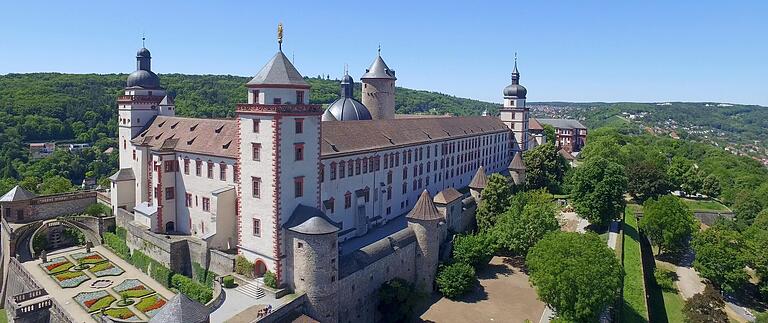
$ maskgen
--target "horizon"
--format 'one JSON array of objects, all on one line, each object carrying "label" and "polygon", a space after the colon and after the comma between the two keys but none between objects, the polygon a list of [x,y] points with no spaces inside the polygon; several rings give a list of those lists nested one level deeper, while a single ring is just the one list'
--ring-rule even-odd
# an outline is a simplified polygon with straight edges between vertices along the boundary
[{"label": "horizon", "polygon": [[[768,24],[761,16],[768,4],[756,1],[723,7],[716,3],[570,3],[555,5],[520,3],[494,3],[478,8],[450,4],[410,3],[408,10],[397,12],[400,2],[378,17],[362,4],[335,3],[329,4],[295,2],[290,5],[270,3],[240,3],[202,4],[152,3],[152,12],[171,13],[143,16],[116,3],[52,3],[43,12],[28,3],[10,3],[7,18],[0,21],[0,29],[14,31],[3,36],[4,43],[15,51],[0,51],[0,74],[51,72],[71,74],[126,74],[133,71],[135,51],[142,46],[141,35],[146,34],[146,46],[153,54],[153,70],[160,74],[253,76],[277,50],[276,27],[282,21],[285,31],[283,50],[304,76],[330,75],[331,79],[340,79],[346,63],[356,82],[375,57],[377,45],[381,44],[383,58],[398,74],[397,86],[496,103],[502,101],[501,91],[509,82],[514,52],[518,53],[522,85],[528,88],[530,102],[609,103],[629,102],[646,103],[675,102],[723,103],[768,106],[768,91],[764,91],[762,79],[768,69],[762,58],[768,47],[760,38],[768,29]],[[141,1],[130,4],[143,9],[151,3]],[[66,11],[72,17],[61,20],[57,13]],[[271,13],[254,21],[253,13]],[[38,17],[30,20],[27,13],[34,11]],[[295,10],[296,6],[304,6],[307,10]]]}]

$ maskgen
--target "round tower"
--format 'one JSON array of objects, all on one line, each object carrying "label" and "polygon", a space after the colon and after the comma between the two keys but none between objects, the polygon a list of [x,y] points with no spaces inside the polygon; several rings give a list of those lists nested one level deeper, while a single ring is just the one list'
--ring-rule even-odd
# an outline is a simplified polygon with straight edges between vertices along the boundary
[{"label": "round tower", "polygon": [[380,48],[377,57],[361,78],[362,86],[362,103],[367,107],[371,114],[373,119],[394,119],[395,113],[395,71],[390,69],[381,57]]},{"label": "round tower", "polygon": [[337,233],[339,229],[320,211],[314,208],[314,214],[310,213],[311,217],[302,223],[287,229],[289,248],[288,259],[289,263],[288,270],[288,281],[295,292],[304,292],[307,298],[309,315],[322,322],[338,322],[338,244]]},{"label": "round tower", "polygon": [[473,178],[468,186],[470,189],[470,193],[477,203],[478,205],[482,197],[482,190],[486,187],[488,180],[483,166],[480,166],[477,171]]},{"label": "round tower", "polygon": [[415,284],[424,288],[428,292],[432,292],[439,259],[440,233],[440,222],[445,220],[442,214],[438,211],[426,189],[421,194],[413,209],[407,216],[408,223],[408,227],[414,231],[417,241],[417,254],[415,263],[416,271],[416,279]]},{"label": "round tower", "polygon": [[519,186],[525,184],[526,178],[526,166],[521,156],[521,152],[517,152],[508,167],[508,169],[512,178],[513,184]]}]

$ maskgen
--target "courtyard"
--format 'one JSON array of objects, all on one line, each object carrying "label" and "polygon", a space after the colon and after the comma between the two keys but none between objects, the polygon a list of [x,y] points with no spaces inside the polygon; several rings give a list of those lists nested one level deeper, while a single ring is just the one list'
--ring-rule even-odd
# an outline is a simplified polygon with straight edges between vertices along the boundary
[{"label": "courtyard", "polygon": [[96,317],[102,314],[125,321],[146,322],[160,310],[175,294],[104,247],[96,246],[88,253],[84,247],[63,249],[49,254],[45,263],[38,259],[22,263],[25,268],[52,297],[56,299],[71,316],[81,322],[97,322]]},{"label": "courtyard", "polygon": [[534,288],[529,284],[528,277],[521,269],[522,261],[512,258],[495,256],[492,259],[488,266],[478,273],[479,285],[471,292],[457,300],[452,300],[442,297],[435,297],[429,307],[420,317],[421,322],[523,322],[528,319],[534,322],[539,322],[546,305],[537,299],[537,295]]}]

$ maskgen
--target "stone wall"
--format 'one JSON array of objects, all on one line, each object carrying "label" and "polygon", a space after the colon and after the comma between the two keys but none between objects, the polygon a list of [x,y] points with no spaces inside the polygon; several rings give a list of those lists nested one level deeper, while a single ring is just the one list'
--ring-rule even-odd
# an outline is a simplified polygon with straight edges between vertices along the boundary
[{"label": "stone wall", "polygon": [[88,206],[97,202],[96,195],[96,191],[88,191],[86,192],[79,192],[75,193],[36,197],[30,201],[30,206],[32,211],[30,216],[24,220],[25,222],[48,219],[63,215],[82,213]]},{"label": "stone wall", "polygon": [[220,276],[224,276],[233,272],[235,268],[235,261],[236,255],[228,254],[222,251],[216,250],[210,250],[209,257],[209,265],[208,270],[215,273]]},{"label": "stone wall", "polygon": [[15,258],[11,258],[8,265],[8,276],[14,279],[8,279],[6,292],[5,293],[6,297],[3,301],[5,309],[9,309],[8,314],[9,322],[51,322],[62,323],[77,322],[64,310],[59,302],[54,298],[50,298],[39,304],[42,309],[29,311],[29,305],[19,309],[19,313],[14,312],[14,296],[24,294],[31,295],[31,292],[38,291],[45,292],[26,269]]},{"label": "stone wall", "polygon": [[301,294],[289,303],[277,308],[273,309],[272,313],[264,318],[258,319],[254,318],[253,322],[266,323],[288,322],[292,321],[292,316],[295,312],[304,313],[307,301],[305,295]]}]

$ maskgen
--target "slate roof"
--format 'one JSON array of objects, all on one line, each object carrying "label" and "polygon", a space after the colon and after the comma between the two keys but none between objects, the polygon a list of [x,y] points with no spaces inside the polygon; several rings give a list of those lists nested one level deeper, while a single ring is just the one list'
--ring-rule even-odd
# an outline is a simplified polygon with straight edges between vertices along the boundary
[{"label": "slate roof", "polygon": [[468,186],[471,188],[479,189],[483,189],[486,187],[488,179],[484,170],[484,166],[480,166],[477,171],[473,178]]},{"label": "slate roof", "polygon": [[341,226],[340,224],[333,221],[324,213],[320,210],[316,208],[299,204],[284,225],[286,229],[299,233],[316,235],[333,233],[338,231]]},{"label": "slate roof", "polygon": [[135,180],[135,176],[133,171],[132,168],[124,168],[119,170],[111,176],[108,178],[113,181],[118,181]]},{"label": "slate roof", "polygon": [[513,158],[508,168],[508,169],[513,170],[525,170],[526,166],[522,158],[521,157],[522,153],[521,152],[517,152]]},{"label": "slate roof", "polygon": [[17,185],[7,192],[0,198],[0,202],[6,202],[19,201],[28,200],[38,196],[33,193],[28,191],[21,187]]},{"label": "slate roof", "polygon": [[379,54],[374,61],[368,69],[366,69],[366,73],[362,75],[361,79],[389,79],[396,80],[395,71],[390,69]]},{"label": "slate roof", "polygon": [[443,190],[436,194],[433,199],[434,203],[443,204],[447,204],[461,198],[464,195],[462,194],[452,187]]},{"label": "slate roof", "polygon": [[422,144],[435,141],[454,139],[474,135],[489,133],[505,132],[510,130],[498,118],[487,116],[468,116],[466,117],[444,117],[401,119],[364,120],[351,122],[329,121],[322,123],[322,132],[323,140],[321,148],[322,157],[354,153],[369,150],[380,150],[397,148],[401,146]]},{"label": "slate roof", "polygon": [[165,150],[235,158],[237,154],[237,149],[235,141],[237,137],[237,125],[236,120],[190,118],[163,116],[157,116],[141,133],[132,139],[133,144],[145,145],[155,150]]},{"label": "slate roof", "polygon": [[149,323],[200,323],[209,322],[210,311],[204,305],[192,300],[184,294],[179,293],[166,304],[155,316],[150,319]]},{"label": "slate roof", "polygon": [[408,219],[425,220],[427,221],[443,219],[443,215],[438,211],[431,198],[428,191],[424,190],[421,194],[414,207],[407,216]]},{"label": "slate roof", "polygon": [[556,128],[575,129],[588,129],[577,120],[571,119],[538,119],[538,122],[542,124],[547,124],[552,126]]},{"label": "slate roof", "polygon": [[309,84],[305,81],[303,77],[289,60],[283,53],[282,51],[278,51],[268,63],[257,73],[255,77],[245,84],[248,86],[267,85],[290,85],[309,88]]},{"label": "slate roof", "polygon": [[392,253],[396,250],[404,247],[416,241],[416,237],[414,231],[409,227],[405,228],[377,241],[352,252],[342,257],[339,263],[339,272],[340,278],[344,278],[357,271],[367,266]]}]

